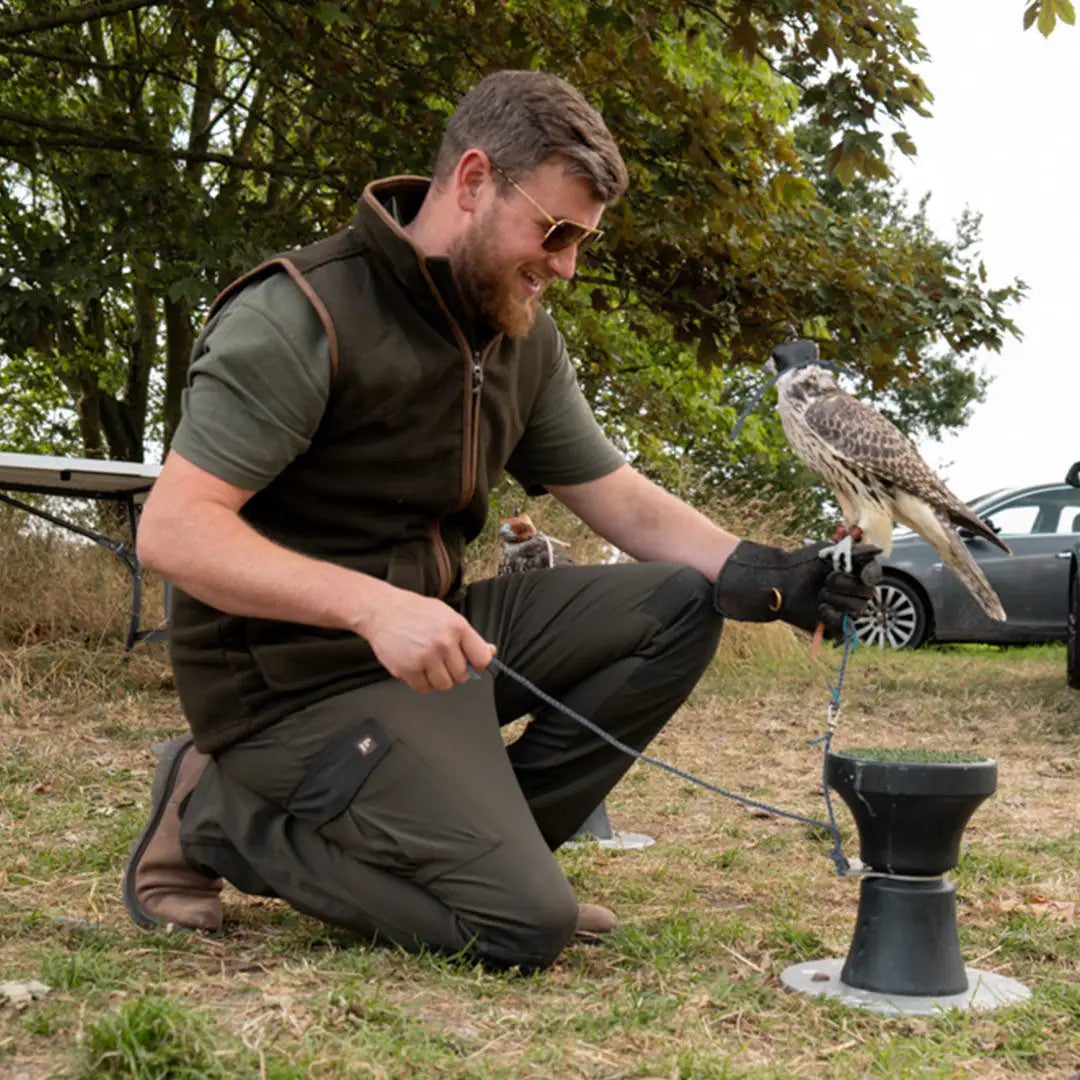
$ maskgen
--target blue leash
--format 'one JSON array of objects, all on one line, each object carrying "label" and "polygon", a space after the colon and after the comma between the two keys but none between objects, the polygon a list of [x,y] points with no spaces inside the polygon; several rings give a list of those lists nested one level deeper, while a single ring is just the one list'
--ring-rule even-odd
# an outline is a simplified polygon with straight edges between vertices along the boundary
[{"label": "blue leash", "polygon": [[750,807],[827,830],[834,839],[830,855],[839,876],[846,876],[851,866],[842,851],[842,838],[836,823],[826,775],[828,754],[839,711],[844,678],[849,658],[857,645],[857,638],[849,619],[844,617],[844,649],[836,685],[829,687],[831,698],[828,713],[829,730],[819,738],[809,741],[809,745],[823,744],[822,782],[828,816],[827,822],[781,809],[736,793],[701,779],[664,761],[649,756],[620,741],[593,722],[565,705],[539,688],[529,680],[509,667],[497,657],[492,657],[491,666],[516,681],[548,705],[572,719],[623,753],[668,772],[701,787]]}]

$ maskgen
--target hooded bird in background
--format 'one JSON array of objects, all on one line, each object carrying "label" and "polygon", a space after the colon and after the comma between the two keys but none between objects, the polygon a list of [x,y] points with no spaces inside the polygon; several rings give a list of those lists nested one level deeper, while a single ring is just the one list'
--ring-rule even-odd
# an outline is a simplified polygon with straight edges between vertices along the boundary
[{"label": "hooded bird in background", "polygon": [[962,526],[1009,553],[1009,547],[968,507],[951,492],[924,461],[913,444],[890,421],[839,388],[834,375],[821,364],[814,341],[794,341],[774,348],[770,362],[778,375],[779,413],[786,436],[795,454],[831,488],[843,515],[833,561],[849,557],[852,540],[864,539],[889,554],[894,523],[905,524],[929,542],[990,618],[1003,621],[1007,618],[999,599],[953,526]]},{"label": "hooded bird in background", "polygon": [[563,549],[567,544],[538,530],[527,513],[516,513],[514,517],[501,520],[498,535],[503,541],[497,573],[501,575],[562,566],[574,566],[574,562]]},{"label": "hooded bird in background", "polygon": [[[502,545],[497,574],[503,575],[535,570],[577,565],[564,549],[568,544],[537,529],[528,514],[522,513],[515,506],[515,516],[501,520],[498,532]],[[653,843],[653,838],[645,834],[613,829],[608,816],[605,802],[601,801],[572,836],[570,841],[584,841],[597,842],[601,847],[625,850],[647,847]]]}]

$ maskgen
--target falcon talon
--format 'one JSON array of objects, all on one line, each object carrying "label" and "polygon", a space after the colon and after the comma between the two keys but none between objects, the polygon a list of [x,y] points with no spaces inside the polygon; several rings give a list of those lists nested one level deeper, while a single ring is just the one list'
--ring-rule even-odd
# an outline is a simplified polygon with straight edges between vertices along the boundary
[{"label": "falcon talon", "polygon": [[831,559],[834,569],[850,574],[853,568],[853,559],[852,555],[853,541],[852,533],[848,533],[837,542],[821,549],[818,556],[824,559]]}]

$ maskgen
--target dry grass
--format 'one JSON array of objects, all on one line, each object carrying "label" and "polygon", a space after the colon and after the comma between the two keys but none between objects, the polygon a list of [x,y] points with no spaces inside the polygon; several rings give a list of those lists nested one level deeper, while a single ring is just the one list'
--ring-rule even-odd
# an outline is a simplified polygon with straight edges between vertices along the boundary
[{"label": "dry grass", "polygon": [[[837,745],[901,745],[986,752],[999,759],[999,790],[973,817],[957,872],[961,942],[967,961],[1016,977],[1033,989],[1032,1003],[1000,1012],[897,1020],[862,1014],[784,991],[778,974],[799,959],[844,955],[851,939],[858,886],[835,876],[819,832],[780,818],[765,818],[655,769],[636,764],[607,802],[614,826],[651,834],[657,844],[642,852],[565,849],[560,858],[581,899],[610,903],[622,918],[619,932],[602,947],[572,946],[552,971],[533,977],[492,974],[453,960],[366,947],[275,902],[226,891],[226,931],[217,939],[138,932],[124,913],[117,885],[126,855],[145,818],[153,761],[149,747],[184,728],[162,646],[141,647],[127,664],[116,641],[100,649],[65,642],[0,645],[0,979],[41,979],[53,992],[21,1011],[0,1007],[0,1076],[36,1080],[48,1077],[265,1077],[672,1078],[1064,1077],[1080,1067],[1080,935],[1069,902],[1080,901],[1080,825],[1076,811],[1080,769],[1080,695],[1064,686],[1064,649],[955,648],[900,654],[857,651],[847,676]],[[710,780],[810,816],[821,817],[820,750],[806,743],[821,733],[840,655],[830,649],[810,664],[804,641],[780,627],[730,627],[711,671],[650,752]],[[839,809],[848,852],[855,855],[847,813]],[[556,536],[563,527],[536,516]]]},{"label": "dry grass", "polygon": [[[682,1077],[1063,1076],[1080,1065],[1080,945],[1074,920],[1039,919],[1033,900],[1080,900],[1080,827],[1076,819],[1080,702],[1063,684],[1063,650],[953,650],[903,655],[859,653],[851,662],[838,741],[982,750],[1000,759],[999,792],[978,811],[966,834],[968,850],[957,874],[964,955],[1022,980],[1036,993],[1033,1004],[1002,1013],[894,1021],[862,1015],[785,992],[777,976],[790,962],[845,952],[852,932],[857,886],[833,876],[822,837],[796,823],[761,817],[657,770],[636,765],[607,803],[616,827],[649,833],[658,843],[643,852],[567,851],[562,860],[582,898],[611,903],[623,919],[617,938],[601,948],[573,947],[550,973],[530,978],[489,974],[451,961],[363,947],[274,902],[227,892],[227,930],[216,940],[139,933],[127,921],[117,890],[122,861],[144,818],[153,763],[148,746],[182,729],[164,660],[157,645],[121,665],[114,653],[26,647],[3,653],[5,718],[0,739],[0,980],[39,978],[54,988],[50,997],[18,1013],[0,1008],[0,1076],[185,1075],[176,1069],[95,1073],[86,1066],[89,1045],[123,1020],[135,1027],[134,1046],[148,1063],[168,1051],[132,1011],[146,995],[167,1011],[168,1031],[182,1029],[232,1076]],[[806,742],[821,732],[835,654],[811,664],[800,656],[717,662],[685,708],[651,748],[657,755],[745,794],[820,817],[819,752]]]},{"label": "dry grass", "polygon": [[[132,576],[112,552],[0,503],[0,644],[14,647],[44,643],[70,642],[95,648],[126,639],[130,613]],[[142,604],[143,624],[147,629],[163,622],[161,584],[146,574]],[[86,524],[129,546],[124,523],[90,521]],[[52,511],[73,516],[86,512],[85,506],[63,506],[61,500],[53,500]]]}]

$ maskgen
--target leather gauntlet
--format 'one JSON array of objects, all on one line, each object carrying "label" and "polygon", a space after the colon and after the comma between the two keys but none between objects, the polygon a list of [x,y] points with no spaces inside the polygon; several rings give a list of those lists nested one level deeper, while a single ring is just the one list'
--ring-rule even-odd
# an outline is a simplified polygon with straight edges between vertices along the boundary
[{"label": "leather gauntlet", "polygon": [[791,552],[745,540],[740,542],[723,566],[714,586],[714,606],[726,617],[742,621],[763,622],[780,619],[811,633],[819,622],[824,624],[826,637],[835,641],[843,637],[843,617],[860,615],[874,595],[874,587],[881,578],[881,567],[875,560],[881,549],[864,543],[853,547],[851,574],[835,569],[831,561],[819,555],[829,542],[810,544]]}]

